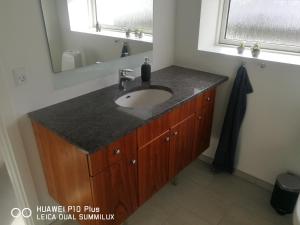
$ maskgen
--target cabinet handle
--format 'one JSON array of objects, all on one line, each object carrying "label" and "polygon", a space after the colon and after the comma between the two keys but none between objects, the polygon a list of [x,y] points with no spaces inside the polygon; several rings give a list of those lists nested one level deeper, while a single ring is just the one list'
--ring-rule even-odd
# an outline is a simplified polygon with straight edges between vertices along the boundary
[{"label": "cabinet handle", "polygon": [[209,97],[207,97],[207,101],[211,101],[211,98]]},{"label": "cabinet handle", "polygon": [[121,150],[119,149],[115,149],[114,152],[115,155],[119,155],[121,152]]},{"label": "cabinet handle", "polygon": [[201,120],[202,120],[202,116],[198,116],[198,119]]},{"label": "cabinet handle", "polygon": [[131,164],[134,165],[137,163],[137,160],[133,159],[135,160],[131,160]]},{"label": "cabinet handle", "polygon": [[176,131],[172,134],[175,136],[178,135],[178,131]]},{"label": "cabinet handle", "polygon": [[170,141],[170,137],[166,137],[165,141],[166,139],[166,142],[168,142]]}]

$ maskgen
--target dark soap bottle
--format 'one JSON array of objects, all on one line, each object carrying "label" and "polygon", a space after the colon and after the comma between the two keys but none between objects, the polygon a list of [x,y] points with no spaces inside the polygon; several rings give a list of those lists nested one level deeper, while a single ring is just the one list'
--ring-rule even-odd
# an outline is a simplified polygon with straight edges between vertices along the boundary
[{"label": "dark soap bottle", "polygon": [[121,54],[121,58],[129,56],[129,53],[128,46],[127,42],[124,42],[123,45]]},{"label": "dark soap bottle", "polygon": [[150,59],[149,61],[149,58],[145,58],[145,62],[144,63],[141,67],[141,78],[143,82],[147,82],[150,81],[151,77],[151,65],[149,63]]}]

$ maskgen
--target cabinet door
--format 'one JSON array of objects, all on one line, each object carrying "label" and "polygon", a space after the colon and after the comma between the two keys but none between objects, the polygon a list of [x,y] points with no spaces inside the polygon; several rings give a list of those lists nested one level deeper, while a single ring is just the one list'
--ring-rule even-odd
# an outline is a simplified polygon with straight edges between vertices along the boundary
[{"label": "cabinet door", "polygon": [[213,115],[214,105],[212,102],[211,104],[204,108],[203,113],[203,141],[201,146],[202,152],[206,150],[209,147],[211,134],[212,127]]},{"label": "cabinet door", "polygon": [[107,168],[98,174],[94,177],[91,177],[91,182],[94,201],[94,207],[100,207],[101,213],[110,214],[114,214],[114,221],[99,221],[99,225],[110,224],[118,225],[121,224],[134,212],[136,204],[132,198],[131,194],[131,182],[129,174],[130,170],[130,167],[137,167],[132,161],[130,164],[124,160],[122,160]]},{"label": "cabinet door", "polygon": [[137,155],[136,132],[130,134],[110,145],[107,149],[107,156],[108,166],[104,168],[94,176],[90,178],[91,182],[94,205],[96,207],[100,207],[102,213],[114,214],[115,220],[113,221],[99,221],[99,224],[111,224],[118,225],[124,222],[124,220],[134,212],[137,207]]},{"label": "cabinet door", "polygon": [[168,181],[168,157],[169,153],[170,143],[169,130],[154,140],[150,143],[138,150],[138,166],[139,188],[139,203],[142,204],[152,196],[156,192],[165,185]]},{"label": "cabinet door", "polygon": [[195,123],[195,131],[194,146],[192,156],[193,160],[195,160],[203,151],[203,146],[202,148],[204,141],[203,143],[204,137],[204,115],[202,110],[201,112],[200,112],[196,114]]},{"label": "cabinet door", "polygon": [[185,167],[192,161],[192,155],[194,144],[194,127],[195,115],[192,115],[178,124],[171,128],[171,139],[170,146],[169,169],[169,177],[172,178],[175,176]]},{"label": "cabinet door", "polygon": [[195,140],[194,144],[193,155],[193,159],[195,159],[209,147],[210,141],[212,124],[213,116],[213,111],[214,105],[213,103],[208,105],[202,109],[196,114],[195,125],[195,136],[194,140]]}]

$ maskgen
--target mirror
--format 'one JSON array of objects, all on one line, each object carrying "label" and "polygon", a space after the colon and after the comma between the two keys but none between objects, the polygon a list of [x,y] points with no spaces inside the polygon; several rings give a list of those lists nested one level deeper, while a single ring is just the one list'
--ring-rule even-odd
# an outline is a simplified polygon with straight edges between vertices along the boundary
[{"label": "mirror", "polygon": [[152,33],[153,29],[153,0],[41,0],[41,4],[42,8],[52,67],[55,73],[95,64],[99,64],[117,59],[121,57],[128,57],[153,50],[153,37]]}]

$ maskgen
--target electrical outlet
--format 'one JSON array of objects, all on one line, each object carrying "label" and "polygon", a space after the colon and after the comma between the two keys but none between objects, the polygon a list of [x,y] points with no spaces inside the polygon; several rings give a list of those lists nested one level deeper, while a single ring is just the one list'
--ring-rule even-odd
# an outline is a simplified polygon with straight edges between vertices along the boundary
[{"label": "electrical outlet", "polygon": [[27,80],[26,74],[26,70],[25,67],[21,67],[17,68],[14,68],[12,72],[13,72],[14,81],[16,86],[20,86],[24,84]]}]

